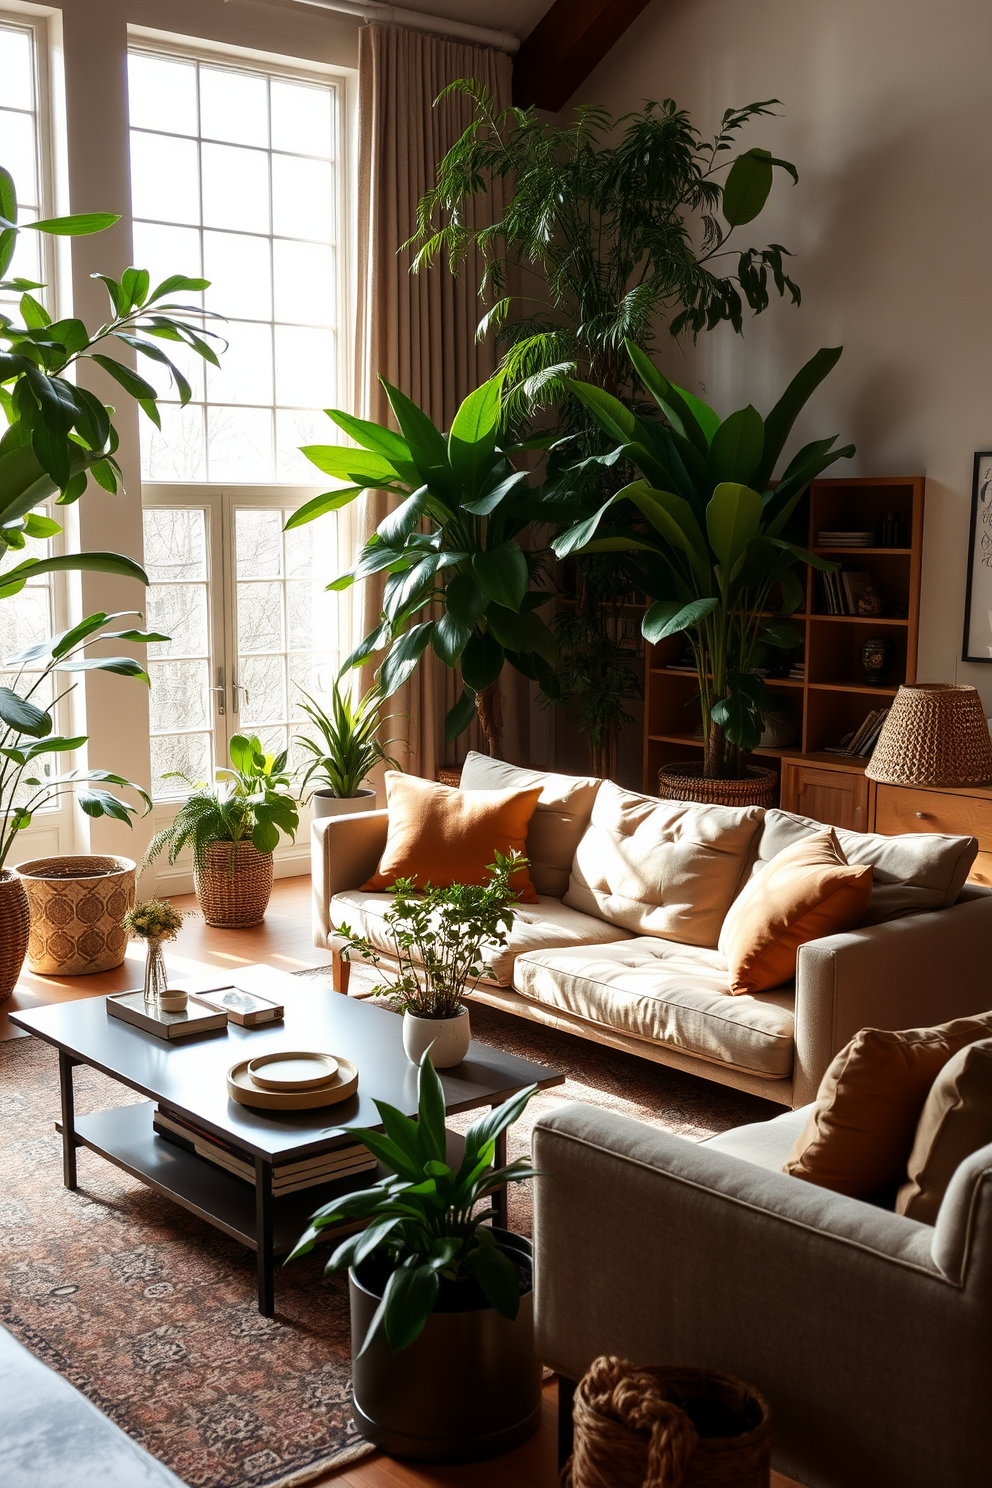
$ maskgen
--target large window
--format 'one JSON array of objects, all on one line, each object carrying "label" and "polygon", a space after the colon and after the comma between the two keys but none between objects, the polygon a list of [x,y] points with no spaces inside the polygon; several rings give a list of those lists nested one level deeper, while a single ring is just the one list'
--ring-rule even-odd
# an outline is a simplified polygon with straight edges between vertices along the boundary
[{"label": "large window", "polygon": [[[42,215],[42,203],[47,194],[40,101],[41,84],[37,40],[35,29],[0,16],[0,162],[10,173],[14,182],[20,222],[36,220]],[[29,232],[19,235],[16,250],[7,277],[19,277],[38,282],[48,278],[48,265],[45,261],[45,240],[41,234]],[[17,303],[17,292],[0,292],[0,300]]]},{"label": "large window", "polygon": [[164,409],[161,435],[147,424],[143,428],[143,474],[149,481],[301,482],[314,476],[297,448],[320,435],[321,410],[338,399],[338,90],[335,84],[174,55],[133,51],[128,59],[135,261],[157,273],[181,272],[210,280],[204,307],[226,317],[218,326],[230,343],[220,371],[192,359],[185,369],[194,387],[194,402]]}]

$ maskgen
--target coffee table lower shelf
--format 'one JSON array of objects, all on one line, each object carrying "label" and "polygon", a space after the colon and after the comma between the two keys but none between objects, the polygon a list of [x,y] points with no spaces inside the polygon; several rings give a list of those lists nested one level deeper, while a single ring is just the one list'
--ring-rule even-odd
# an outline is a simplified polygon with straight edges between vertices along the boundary
[{"label": "coffee table lower shelf", "polygon": [[[254,1187],[195,1154],[189,1153],[155,1134],[152,1123],[156,1102],[144,1102],[74,1117],[75,1144],[85,1146],[252,1250],[259,1251],[258,1199]],[[306,1228],[311,1213],[335,1196],[369,1184],[379,1176],[375,1169],[367,1173],[271,1199],[271,1243],[268,1249],[268,1260],[288,1253]],[[340,1237],[348,1231],[344,1228],[325,1238]]]}]

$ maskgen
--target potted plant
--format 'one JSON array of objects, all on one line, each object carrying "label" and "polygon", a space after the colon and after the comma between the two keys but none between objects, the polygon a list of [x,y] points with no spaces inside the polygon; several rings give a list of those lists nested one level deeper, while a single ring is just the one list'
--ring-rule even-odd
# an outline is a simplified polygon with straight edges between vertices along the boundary
[{"label": "potted plant", "polygon": [[[403,1017],[403,1042],[409,1059],[419,1065],[425,1050],[431,1047],[434,1066],[445,1069],[461,1062],[467,1053],[471,1037],[469,1013],[464,1000],[483,975],[493,975],[484,955],[506,945],[515,915],[516,892],[509,880],[528,861],[515,850],[506,855],[496,851],[486,884],[420,888],[410,879],[400,879],[389,889],[394,897],[383,917],[382,937],[397,968],[392,981],[375,986],[373,995],[388,997]],[[348,941],[341,954],[346,961],[353,949],[378,969],[382,959],[382,946],[342,924],[337,929]]]},{"label": "potted plant", "polygon": [[260,923],[264,917],[274,879],[273,852],[283,831],[293,839],[298,825],[298,811],[286,771],[287,753],[267,754],[256,736],[233,735],[229,747],[231,768],[216,769],[214,783],[195,782],[178,772],[173,772],[192,788],[170,824],[157,833],[150,843],[141,867],[147,866],[166,848],[170,865],[188,845],[192,851],[194,884],[199,906],[208,925],[236,929]]},{"label": "potted plant", "polygon": [[382,380],[401,433],[334,409],[327,415],[361,446],[308,446],[302,452],[321,470],[348,485],[309,500],[287,520],[292,529],[352,502],[365,489],[381,489],[404,498],[367,542],[354,569],[328,586],[339,591],[374,574],[386,573],[381,625],[367,635],[345,663],[345,670],[388,648],[377,675],[382,697],[390,697],[411,676],[429,646],[444,665],[461,670],[464,692],[445,719],[446,739],[454,739],[467,728],[476,712],[491,754],[502,747],[496,684],[506,662],[531,679],[549,674],[556,652],[554,636],[535,611],[553,596],[530,583],[540,557],[523,546],[521,538],[530,521],[533,492],[527,488],[528,473],[511,462],[523,449],[546,447],[543,439],[520,445],[502,436],[500,379],[491,379],[467,397],[456,413],[447,437],[401,392]]},{"label": "potted plant", "polygon": [[334,679],[330,692],[331,708],[328,714],[311,695],[303,692],[304,702],[299,706],[315,729],[317,738],[303,734],[297,738],[297,746],[312,757],[300,783],[301,801],[311,781],[323,781],[325,785],[312,791],[313,814],[315,818],[364,811],[375,798],[375,791],[362,785],[377,764],[384,763],[398,770],[399,764],[386,752],[389,741],[383,743],[378,737],[381,724],[380,711],[383,700],[382,689],[376,684],[356,699],[351,685],[345,683],[343,673]]},{"label": "potted plant", "polygon": [[525,1238],[487,1225],[494,1212],[485,1202],[498,1190],[536,1175],[526,1158],[493,1170],[497,1139],[521,1114],[537,1087],[527,1088],[468,1127],[460,1163],[449,1165],[444,1093],[427,1050],[420,1063],[418,1121],[412,1120],[387,1103],[375,1101],[385,1131],[355,1131],[391,1175],[373,1186],[332,1201],[318,1211],[288,1259],[310,1252],[324,1229],[344,1221],[368,1225],[336,1248],[325,1268],[331,1273],[348,1268],[351,1303],[354,1419],[362,1435],[390,1454],[430,1461],[470,1460],[505,1452],[535,1432],[540,1419],[541,1367],[534,1353],[531,1246]]},{"label": "potted plant", "polygon": [[[771,804],[775,773],[747,766],[745,756],[760,742],[769,701],[758,670],[767,647],[792,649],[803,636],[781,618],[768,623],[771,603],[784,618],[804,603],[804,588],[796,569],[800,564],[833,571],[837,566],[794,542],[789,524],[812,479],[838,459],[853,456],[854,445],[832,450],[836,436],[807,444],[793,458],[776,484],[772,475],[798,413],[841,356],[841,348],[821,349],[802,368],[765,419],[750,405],[724,419],[695,396],[665,379],[640,349],[628,344],[628,352],[664,418],[641,418],[599,387],[574,381],[571,389],[619,444],[618,453],[642,475],[608,500],[595,514],[552,541],[557,555],[624,549],[641,565],[644,590],[655,599],[642,621],[642,633],[652,643],[685,632],[695,659],[703,726],[704,761],[674,764],[662,772],[661,794],[729,804]],[[597,532],[609,507],[620,501],[631,502],[639,514],[638,527],[604,537]]]}]

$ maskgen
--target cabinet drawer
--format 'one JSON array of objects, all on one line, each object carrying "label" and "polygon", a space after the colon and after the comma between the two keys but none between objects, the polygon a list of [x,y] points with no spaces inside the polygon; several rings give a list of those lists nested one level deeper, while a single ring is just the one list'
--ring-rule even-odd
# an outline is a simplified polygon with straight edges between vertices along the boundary
[{"label": "cabinet drawer", "polygon": [[992,852],[979,852],[969,874],[969,881],[988,887],[992,887]]},{"label": "cabinet drawer", "polygon": [[975,836],[981,850],[992,853],[992,798],[953,794],[930,790],[880,784],[877,788],[875,826],[877,832],[890,835],[912,832],[927,832]]}]

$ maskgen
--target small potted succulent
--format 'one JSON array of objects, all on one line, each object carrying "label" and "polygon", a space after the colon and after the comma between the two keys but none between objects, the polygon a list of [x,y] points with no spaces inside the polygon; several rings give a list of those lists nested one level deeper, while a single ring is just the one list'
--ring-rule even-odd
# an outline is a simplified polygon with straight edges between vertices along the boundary
[{"label": "small potted succulent", "polygon": [[[460,1063],[468,1051],[471,1034],[466,997],[483,975],[493,975],[485,955],[506,945],[515,915],[516,893],[509,880],[528,861],[515,851],[505,856],[497,850],[487,884],[419,888],[412,879],[400,879],[390,887],[394,897],[382,920],[386,955],[397,964],[393,980],[376,985],[372,995],[387,997],[403,1016],[403,1041],[409,1059],[418,1065],[429,1046],[435,1068],[447,1068]],[[378,969],[385,947],[341,924],[338,931],[348,939],[341,956],[347,961],[354,950]]]},{"label": "small potted succulent", "polygon": [[180,774],[192,790],[179,807],[171,824],[154,835],[141,866],[146,867],[166,848],[170,865],[187,846],[192,850],[194,885],[199,905],[207,924],[224,928],[246,927],[262,922],[274,879],[273,852],[283,831],[292,838],[298,826],[298,806],[289,788],[286,750],[277,755],[265,753],[257,736],[233,735],[229,747],[232,768],[217,769],[214,783],[195,782]]},{"label": "small potted succulent", "polygon": [[318,782],[312,794],[313,814],[315,818],[355,813],[374,808],[376,791],[362,784],[380,762],[399,770],[399,765],[386,751],[392,740],[380,741],[379,730],[384,720],[379,716],[384,694],[377,683],[356,699],[350,683],[340,675],[335,678],[330,691],[330,712],[324,710],[313,697],[303,691],[300,707],[315,730],[315,736],[301,735],[297,740],[297,746],[311,756],[300,785],[301,800],[311,782]]},{"label": "small potted succulent", "polygon": [[169,901],[153,898],[134,905],[123,917],[123,929],[133,938],[145,941],[146,957],[144,980],[144,998],[146,1003],[159,1007],[166,1011],[181,1011],[185,1008],[187,994],[183,991],[176,991],[170,994],[166,966],[162,947],[164,943],[176,939],[186,916]]},{"label": "small potted succulent", "polygon": [[449,1153],[444,1093],[427,1050],[420,1064],[418,1121],[376,1100],[384,1131],[354,1131],[391,1175],[376,1184],[332,1201],[317,1211],[287,1261],[312,1250],[324,1229],[345,1222],[367,1226],[338,1245],[327,1264],[327,1273],[348,1268],[352,1329],[354,1419],[360,1433],[389,1454],[429,1461],[471,1460],[503,1453],[533,1434],[541,1419],[541,1366],[534,1353],[532,1251],[528,1239],[487,1224],[495,1214],[487,1201],[500,1188],[536,1176],[527,1158],[493,1169],[498,1138],[521,1114],[537,1087],[532,1085],[472,1124],[465,1135],[463,1155]]}]

